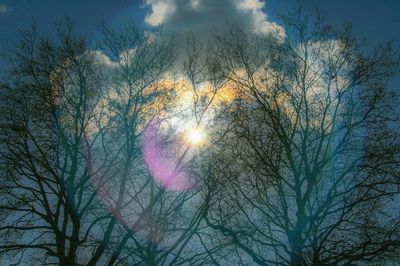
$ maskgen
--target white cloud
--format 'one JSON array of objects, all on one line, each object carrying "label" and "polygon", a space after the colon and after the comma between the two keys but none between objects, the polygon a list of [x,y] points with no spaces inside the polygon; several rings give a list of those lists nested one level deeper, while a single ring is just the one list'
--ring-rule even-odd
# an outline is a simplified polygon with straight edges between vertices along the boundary
[{"label": "white cloud", "polygon": [[151,6],[152,10],[150,14],[145,17],[145,22],[149,24],[149,25],[156,26],[164,23],[167,17],[173,13],[175,12],[175,5],[174,1],[168,0],[146,0],[146,4]]},{"label": "white cloud", "polygon": [[266,34],[270,32],[274,32],[279,31],[279,34],[283,37],[285,33],[284,29],[276,23],[269,22],[267,18],[267,14],[263,10],[265,3],[261,1],[257,0],[236,0],[236,3],[239,9],[244,10],[251,12],[252,17],[253,21],[253,32],[257,34]]},{"label": "white cloud", "polygon": [[267,15],[264,10],[265,2],[258,0],[145,0],[145,4],[151,8],[151,12],[145,17],[145,22],[152,26],[157,26],[163,24],[166,30],[170,30],[176,32],[181,32],[190,31],[196,35],[204,36],[215,30],[223,30],[227,22],[235,25],[239,25],[245,31],[261,35],[280,31],[280,36],[284,36],[284,29],[277,24],[269,21]]},{"label": "white cloud", "polygon": [[236,0],[236,2],[239,8],[253,10],[258,10],[263,8],[265,3],[258,0]]},{"label": "white cloud", "polygon": [[1,4],[0,7],[0,14],[8,13],[9,12],[13,10],[11,9],[6,5],[4,4]]}]

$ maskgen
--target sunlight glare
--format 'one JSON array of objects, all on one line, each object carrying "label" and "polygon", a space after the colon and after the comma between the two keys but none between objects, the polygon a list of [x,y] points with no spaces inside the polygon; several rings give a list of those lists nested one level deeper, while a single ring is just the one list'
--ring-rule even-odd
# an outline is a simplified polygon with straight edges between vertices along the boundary
[{"label": "sunlight glare", "polygon": [[203,143],[205,139],[205,133],[203,129],[199,127],[191,129],[190,129],[188,133],[188,139],[191,145],[199,145]]}]

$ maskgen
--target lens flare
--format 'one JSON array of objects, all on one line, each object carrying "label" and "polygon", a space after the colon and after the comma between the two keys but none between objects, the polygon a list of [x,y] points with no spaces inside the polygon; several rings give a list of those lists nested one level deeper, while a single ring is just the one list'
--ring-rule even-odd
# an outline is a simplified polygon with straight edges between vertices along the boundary
[{"label": "lens flare", "polygon": [[156,182],[170,191],[186,191],[193,187],[194,183],[192,178],[185,170],[183,166],[184,162],[189,158],[186,158],[186,152],[182,153],[174,153],[170,146],[162,141],[162,133],[154,127],[150,126],[144,132],[142,143],[143,157],[148,169]]},{"label": "lens flare", "polygon": [[188,140],[191,145],[196,146],[201,145],[205,140],[205,134],[204,129],[203,129],[199,127],[198,128],[194,128],[189,130],[187,136]]}]

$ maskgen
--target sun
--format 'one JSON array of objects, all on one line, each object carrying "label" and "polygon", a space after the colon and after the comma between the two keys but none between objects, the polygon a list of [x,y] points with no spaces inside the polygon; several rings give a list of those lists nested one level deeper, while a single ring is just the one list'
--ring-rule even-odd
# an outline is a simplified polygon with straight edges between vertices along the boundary
[{"label": "sun", "polygon": [[206,136],[206,134],[203,128],[201,127],[195,127],[197,128],[192,128],[188,130],[187,135],[187,139],[190,144],[194,146],[198,146],[204,143]]}]

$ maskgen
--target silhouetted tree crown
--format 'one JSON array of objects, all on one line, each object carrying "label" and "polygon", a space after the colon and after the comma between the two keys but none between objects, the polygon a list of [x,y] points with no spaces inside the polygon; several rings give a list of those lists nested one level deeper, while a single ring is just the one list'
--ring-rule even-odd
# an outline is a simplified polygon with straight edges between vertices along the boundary
[{"label": "silhouetted tree crown", "polygon": [[1,181],[0,186],[0,254],[6,262],[27,264],[96,265],[329,265],[391,264],[400,259],[399,179],[400,151],[398,131],[399,112],[395,105],[398,94],[387,85],[391,78],[398,75],[399,61],[390,45],[370,49],[358,42],[349,27],[340,32],[325,26],[319,16],[313,17],[297,12],[281,19],[286,32],[262,36],[243,32],[239,27],[228,25],[226,32],[213,34],[209,39],[201,40],[188,33],[184,51],[176,51],[173,37],[162,31],[146,32],[128,23],[115,30],[103,25],[103,38],[96,47],[89,46],[84,38],[75,37],[71,23],[67,22],[57,29],[57,39],[39,35],[35,27],[21,34],[20,42],[8,49],[10,69],[1,79],[0,130]]}]

